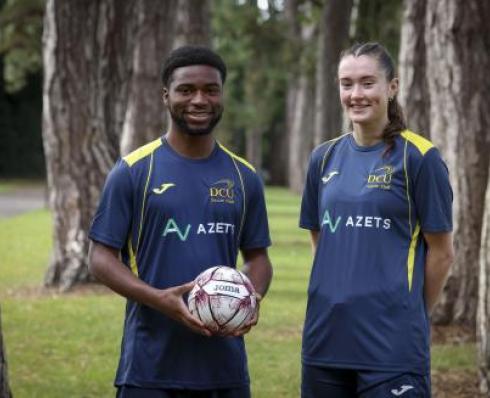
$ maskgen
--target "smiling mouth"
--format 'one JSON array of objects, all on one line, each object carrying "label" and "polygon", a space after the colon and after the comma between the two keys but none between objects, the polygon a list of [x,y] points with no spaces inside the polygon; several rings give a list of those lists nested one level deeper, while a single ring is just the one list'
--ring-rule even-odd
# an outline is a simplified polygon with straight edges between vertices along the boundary
[{"label": "smiling mouth", "polygon": [[208,120],[213,115],[209,112],[188,112],[184,115],[186,115],[186,117],[192,120],[201,121]]},{"label": "smiling mouth", "polygon": [[369,107],[369,105],[350,105],[349,108],[353,110],[363,110]]}]

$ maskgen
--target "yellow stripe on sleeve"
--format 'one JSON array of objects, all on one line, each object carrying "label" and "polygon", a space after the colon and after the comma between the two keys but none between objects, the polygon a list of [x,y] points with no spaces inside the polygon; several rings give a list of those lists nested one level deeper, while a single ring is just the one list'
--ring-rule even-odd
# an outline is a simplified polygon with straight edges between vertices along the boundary
[{"label": "yellow stripe on sleeve", "polygon": [[414,233],[413,233],[409,249],[408,256],[407,265],[408,277],[408,281],[409,291],[411,291],[413,278],[414,267],[415,259],[415,255],[418,238],[420,230],[420,226],[417,222],[415,229]]},{"label": "yellow stripe on sleeve", "polygon": [[140,240],[143,227],[143,223],[145,214],[145,208],[146,198],[153,167],[153,152],[151,152],[150,155],[150,162],[146,181],[143,196],[140,217],[140,222],[138,230],[138,235],[137,239],[136,252],[138,252],[139,248]]},{"label": "yellow stripe on sleeve", "polygon": [[244,159],[235,154],[229,150],[220,143],[218,143],[219,147],[224,151],[230,156],[234,159],[240,162],[250,169],[254,172],[256,172],[254,166]]},{"label": "yellow stripe on sleeve", "polygon": [[423,156],[428,151],[434,146],[431,141],[428,140],[420,135],[417,134],[409,130],[403,130],[405,131],[401,132],[401,136],[414,145],[420,152]]},{"label": "yellow stripe on sleeve", "polygon": [[247,199],[246,194],[244,182],[241,172],[233,157],[232,156],[232,161],[238,174],[240,182],[243,198],[242,203],[243,201],[242,208],[242,215],[240,223],[240,227],[239,231],[237,235],[238,239],[237,240],[238,248],[240,244],[241,235],[243,228],[247,209],[246,204]]},{"label": "yellow stripe on sleeve", "polygon": [[151,154],[157,148],[162,145],[162,140],[163,139],[159,138],[137,149],[124,157],[123,158],[124,160],[131,168],[135,163]]},{"label": "yellow stripe on sleeve", "polygon": [[407,166],[407,147],[408,141],[405,141],[404,149],[404,153],[403,157],[404,159],[403,163],[405,180],[406,191],[408,208],[408,218],[409,222],[410,234],[414,233],[413,232],[412,221],[411,203],[409,184],[409,180]]},{"label": "yellow stripe on sleeve", "polygon": [[136,248],[137,249],[133,250],[132,241],[131,237],[129,238],[128,245],[130,267],[133,273],[137,276],[139,275],[136,257],[138,252],[141,236],[143,226],[143,222],[145,214],[145,208],[146,196],[150,179],[151,177],[153,166],[153,157],[155,149],[161,146],[163,143],[161,137],[135,150],[123,158],[130,167],[140,160],[150,155],[150,160],[148,170],[142,201],[140,217],[140,221],[138,229]]},{"label": "yellow stripe on sleeve", "polygon": [[130,267],[132,272],[137,276],[138,276],[138,268],[136,260],[136,257],[133,251],[132,245],[132,241],[131,236],[128,241],[129,255]]}]

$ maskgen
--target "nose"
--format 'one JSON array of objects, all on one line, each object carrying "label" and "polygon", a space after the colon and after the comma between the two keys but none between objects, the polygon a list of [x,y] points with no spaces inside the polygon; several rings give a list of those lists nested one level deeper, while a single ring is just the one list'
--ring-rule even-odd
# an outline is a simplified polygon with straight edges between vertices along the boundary
[{"label": "nose", "polygon": [[196,91],[191,100],[191,103],[196,104],[202,104],[206,102],[206,98],[204,94],[201,90],[196,90]]},{"label": "nose", "polygon": [[361,85],[355,83],[352,89],[351,96],[353,98],[359,98],[363,97],[363,91]]}]

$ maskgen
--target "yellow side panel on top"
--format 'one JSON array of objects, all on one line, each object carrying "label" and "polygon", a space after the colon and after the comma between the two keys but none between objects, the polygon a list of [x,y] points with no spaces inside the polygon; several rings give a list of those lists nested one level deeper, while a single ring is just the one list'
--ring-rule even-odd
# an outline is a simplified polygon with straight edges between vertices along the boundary
[{"label": "yellow side panel on top", "polygon": [[237,160],[253,171],[256,172],[254,166],[244,159],[235,154],[229,150],[220,143],[219,144],[220,148],[233,158]]},{"label": "yellow side panel on top", "polygon": [[155,149],[162,145],[162,140],[163,139],[159,138],[137,149],[124,157],[123,158],[124,160],[130,167],[140,160],[151,154]]},{"label": "yellow side panel on top", "polygon": [[434,146],[431,141],[428,140],[420,135],[417,134],[409,130],[403,130],[405,131],[401,132],[401,136],[414,145],[421,153],[423,155]]}]

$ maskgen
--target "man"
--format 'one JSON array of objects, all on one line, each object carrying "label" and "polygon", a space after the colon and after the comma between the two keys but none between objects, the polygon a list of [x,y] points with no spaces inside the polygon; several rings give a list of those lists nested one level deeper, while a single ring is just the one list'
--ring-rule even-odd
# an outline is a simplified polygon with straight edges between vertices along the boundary
[{"label": "man", "polygon": [[136,150],[119,161],[109,175],[89,235],[92,242],[90,257],[90,270],[101,282],[128,299],[120,360],[115,382],[118,397],[172,398],[179,397],[245,398],[250,396],[249,379],[243,337],[257,322],[258,315],[231,336],[218,335],[189,313],[184,297],[195,285],[192,281],[199,273],[212,266],[221,265],[235,266],[239,249],[244,257],[244,272],[249,276],[260,298],[265,295],[272,276],[272,269],[267,252],[270,240],[262,185],[252,166],[216,142],[211,133],[223,113],[223,86],[226,76],[226,66],[218,55],[205,47],[185,46],[171,52],[163,67],[163,100],[171,116],[167,135]]}]

